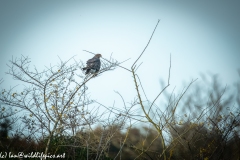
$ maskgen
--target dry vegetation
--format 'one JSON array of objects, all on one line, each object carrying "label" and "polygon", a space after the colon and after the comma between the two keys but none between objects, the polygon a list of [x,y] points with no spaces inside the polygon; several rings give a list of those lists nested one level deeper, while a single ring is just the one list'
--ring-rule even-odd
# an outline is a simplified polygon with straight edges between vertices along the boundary
[{"label": "dry vegetation", "polygon": [[[218,80],[218,76],[212,76],[211,81],[204,86],[199,85],[193,80],[178,94],[167,94],[167,90],[170,86],[171,58],[170,59],[169,74],[167,83],[159,93],[153,100],[149,100],[146,95],[141,83],[141,78],[137,74],[137,69],[142,64],[137,63],[148,46],[159,22],[159,20],[148,43],[142,52],[130,68],[123,67],[120,62],[116,61],[111,57],[108,59],[102,58],[102,67],[98,75],[84,76],[80,71],[83,63],[72,58],[68,61],[60,61],[59,65],[49,67],[42,71],[30,67],[30,59],[26,57],[15,58],[10,61],[8,74],[21,83],[19,84],[24,84],[20,91],[14,87],[9,89],[2,89],[0,96],[1,108],[0,117],[0,152],[10,152],[16,154],[20,152],[26,153],[37,152],[42,152],[46,154],[61,154],[65,153],[65,159],[120,159],[124,160],[141,159],[147,159],[151,160],[160,159],[166,160],[175,159],[197,159],[202,160],[212,159],[216,160],[223,159],[233,160],[240,159],[240,83],[237,83],[233,88],[222,85]],[[96,78],[103,73],[121,67],[133,77],[136,94],[131,103],[125,103],[123,96],[118,93],[123,100],[122,109],[120,110],[114,107],[107,107],[97,102],[90,99],[87,93],[87,84],[92,78]],[[156,103],[159,97],[164,95],[168,103],[161,107]],[[141,109],[143,114],[139,115],[133,114],[136,107]],[[103,112],[99,112],[100,108],[106,110]]]}]

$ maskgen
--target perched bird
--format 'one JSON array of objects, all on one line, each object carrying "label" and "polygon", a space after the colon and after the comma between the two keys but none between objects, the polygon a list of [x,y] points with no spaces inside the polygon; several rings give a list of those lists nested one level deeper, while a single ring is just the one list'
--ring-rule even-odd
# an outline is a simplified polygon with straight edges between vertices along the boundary
[{"label": "perched bird", "polygon": [[99,71],[101,66],[100,57],[102,57],[102,56],[101,54],[97,54],[91,59],[90,59],[86,62],[87,66],[83,68],[82,69],[82,70],[86,70],[85,74],[89,74],[90,73],[94,74],[98,72]]}]

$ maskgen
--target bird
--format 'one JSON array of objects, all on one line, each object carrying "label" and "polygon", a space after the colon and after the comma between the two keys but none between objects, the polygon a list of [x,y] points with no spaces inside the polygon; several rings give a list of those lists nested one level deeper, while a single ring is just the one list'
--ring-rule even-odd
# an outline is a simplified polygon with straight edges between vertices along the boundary
[{"label": "bird", "polygon": [[92,58],[90,59],[86,62],[87,66],[83,68],[82,69],[82,70],[86,70],[85,75],[90,74],[88,73],[95,74],[100,70],[101,64],[100,57],[102,57],[102,56],[101,54],[97,54]]}]

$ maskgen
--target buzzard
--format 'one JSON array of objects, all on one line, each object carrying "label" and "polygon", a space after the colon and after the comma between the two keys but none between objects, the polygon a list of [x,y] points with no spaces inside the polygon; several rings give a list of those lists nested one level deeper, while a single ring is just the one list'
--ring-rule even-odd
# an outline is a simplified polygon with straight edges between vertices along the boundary
[{"label": "buzzard", "polygon": [[86,73],[86,75],[90,73],[94,74],[98,72],[99,71],[101,66],[100,57],[102,57],[101,54],[97,54],[91,59],[90,59],[86,62],[87,66],[83,68],[82,69],[82,70],[86,70],[85,75]]}]

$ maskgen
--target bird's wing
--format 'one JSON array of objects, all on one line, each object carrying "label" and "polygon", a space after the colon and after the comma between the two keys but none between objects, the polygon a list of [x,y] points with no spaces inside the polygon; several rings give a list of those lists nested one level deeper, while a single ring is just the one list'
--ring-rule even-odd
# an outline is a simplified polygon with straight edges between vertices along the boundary
[{"label": "bird's wing", "polygon": [[87,68],[91,69],[95,69],[95,70],[99,71],[100,69],[101,64],[100,59],[98,59],[92,62],[87,62]]},{"label": "bird's wing", "polygon": [[91,58],[93,59],[89,59],[86,63],[87,63],[87,66],[88,68],[93,66],[93,68],[96,64],[100,63],[100,59],[98,58]]},{"label": "bird's wing", "polygon": [[92,68],[96,69],[96,71],[99,71],[101,66],[101,63],[100,58],[99,60],[94,62]]},{"label": "bird's wing", "polygon": [[91,59],[90,59],[86,62],[87,64],[91,63],[95,63],[93,62],[100,60],[97,58],[93,58]]}]

